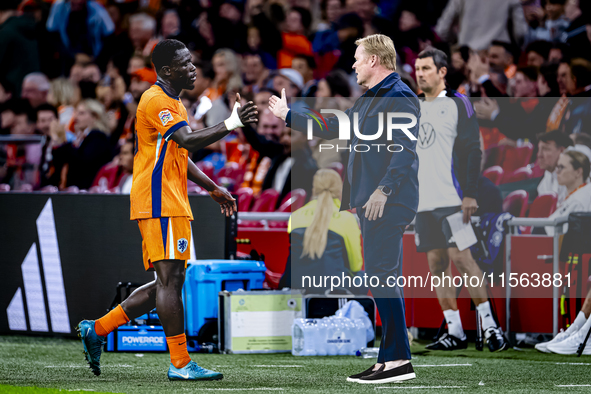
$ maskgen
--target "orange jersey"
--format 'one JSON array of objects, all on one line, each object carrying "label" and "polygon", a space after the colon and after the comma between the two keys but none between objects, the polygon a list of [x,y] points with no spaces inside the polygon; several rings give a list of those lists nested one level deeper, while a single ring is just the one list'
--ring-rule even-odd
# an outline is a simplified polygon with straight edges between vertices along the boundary
[{"label": "orange jersey", "polygon": [[181,127],[188,125],[187,111],[179,98],[167,94],[161,86],[157,83],[144,92],[140,100],[137,111],[136,132],[136,138],[131,196],[131,220],[140,219],[183,216],[193,219],[188,199],[187,182],[188,151],[180,146],[171,139],[173,133]]}]

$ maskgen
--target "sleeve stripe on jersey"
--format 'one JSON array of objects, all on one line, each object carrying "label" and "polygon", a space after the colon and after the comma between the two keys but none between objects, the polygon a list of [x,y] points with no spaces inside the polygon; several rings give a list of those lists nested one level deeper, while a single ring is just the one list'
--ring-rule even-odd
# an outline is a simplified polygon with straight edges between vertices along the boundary
[{"label": "sleeve stripe on jersey", "polygon": [[167,131],[164,136],[165,141],[168,141],[171,136],[180,128],[184,126],[188,126],[188,124],[186,121],[182,121],[174,125],[170,128]]},{"label": "sleeve stripe on jersey", "polygon": [[153,170],[152,177],[151,187],[152,201],[152,217],[157,218],[161,217],[162,197],[162,176],[163,164],[167,149],[168,141],[165,141],[161,151],[160,155],[156,164]]},{"label": "sleeve stripe on jersey", "polygon": [[466,109],[468,118],[471,118],[474,113],[474,110],[470,101],[469,98],[457,92],[455,92],[455,96],[461,99]]}]

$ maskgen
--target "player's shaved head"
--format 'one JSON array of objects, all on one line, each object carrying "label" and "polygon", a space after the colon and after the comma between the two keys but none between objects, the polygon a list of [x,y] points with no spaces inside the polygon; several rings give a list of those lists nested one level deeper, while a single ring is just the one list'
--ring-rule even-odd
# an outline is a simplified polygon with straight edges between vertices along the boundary
[{"label": "player's shaved head", "polygon": [[157,73],[159,73],[161,68],[165,66],[172,66],[173,61],[178,54],[176,53],[180,50],[186,49],[186,46],[181,42],[177,40],[172,39],[168,39],[162,41],[157,44],[152,53],[152,62],[154,66]]},{"label": "player's shaved head", "polygon": [[182,42],[172,39],[166,39],[157,44],[152,53],[152,62],[158,75],[157,82],[165,86],[178,93],[184,89],[190,90],[194,88],[194,83],[197,76],[195,72],[196,68],[192,61],[192,57],[190,52]]}]

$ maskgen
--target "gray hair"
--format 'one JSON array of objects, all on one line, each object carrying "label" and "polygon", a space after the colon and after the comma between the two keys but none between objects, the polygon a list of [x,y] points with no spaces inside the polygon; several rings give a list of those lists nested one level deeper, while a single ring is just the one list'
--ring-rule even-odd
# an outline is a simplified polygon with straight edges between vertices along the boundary
[{"label": "gray hair", "polygon": [[145,30],[149,30],[155,33],[157,24],[155,19],[151,16],[145,13],[136,13],[138,14],[131,15],[129,18],[129,24],[136,23],[136,22],[141,23],[143,29]]},{"label": "gray hair", "polygon": [[34,72],[25,76],[23,80],[23,84],[26,82],[30,82],[34,83],[37,87],[38,90],[44,92],[48,92],[50,89],[50,82],[46,75],[40,72]]}]

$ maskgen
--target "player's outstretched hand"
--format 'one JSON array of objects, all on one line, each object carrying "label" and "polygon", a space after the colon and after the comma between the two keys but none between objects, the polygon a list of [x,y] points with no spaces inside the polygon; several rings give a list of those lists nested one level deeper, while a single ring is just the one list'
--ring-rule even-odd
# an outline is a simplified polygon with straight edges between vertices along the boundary
[{"label": "player's outstretched hand", "polygon": [[[258,116],[257,118],[258,112],[257,107],[251,100],[244,105],[238,108],[238,114],[241,122],[245,125],[249,123],[254,123],[258,122]],[[240,103],[241,98],[239,93],[236,93],[236,103]]]},{"label": "player's outstretched hand", "polygon": [[209,192],[209,193],[213,200],[220,204],[222,214],[224,214],[228,217],[237,211],[236,201],[228,191],[228,190],[222,187],[219,187],[214,190]]},{"label": "player's outstretched hand", "polygon": [[269,102],[269,108],[274,115],[280,119],[285,120],[289,109],[287,103],[286,95],[285,93],[285,89],[282,89],[281,98],[274,95],[270,97]]}]

